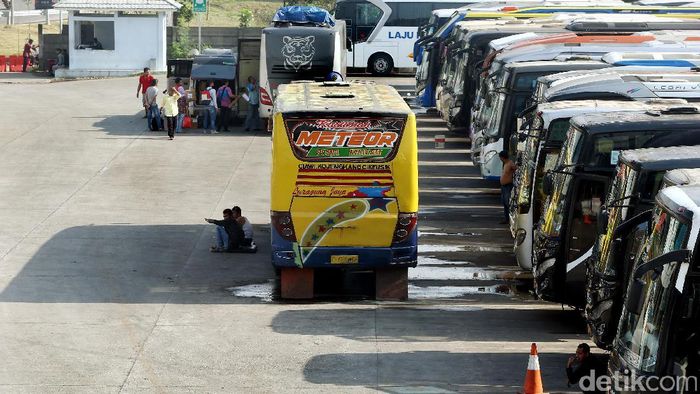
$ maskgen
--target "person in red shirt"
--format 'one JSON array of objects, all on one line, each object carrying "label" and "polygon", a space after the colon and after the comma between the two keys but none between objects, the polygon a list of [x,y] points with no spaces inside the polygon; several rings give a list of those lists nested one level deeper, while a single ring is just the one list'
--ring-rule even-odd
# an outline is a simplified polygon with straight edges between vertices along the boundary
[{"label": "person in red shirt", "polygon": [[33,45],[33,40],[29,39],[25,45],[23,51],[23,72],[26,72],[26,70],[30,62],[32,55],[32,50],[38,49],[38,45]]},{"label": "person in red shirt", "polygon": [[150,68],[147,67],[143,69],[143,72],[139,78],[139,83],[137,89],[136,97],[138,98],[140,92],[142,97],[142,104],[144,108],[145,114],[143,118],[147,118],[148,111],[148,107],[146,101],[146,90],[150,87],[152,82],[154,78],[150,73]]}]

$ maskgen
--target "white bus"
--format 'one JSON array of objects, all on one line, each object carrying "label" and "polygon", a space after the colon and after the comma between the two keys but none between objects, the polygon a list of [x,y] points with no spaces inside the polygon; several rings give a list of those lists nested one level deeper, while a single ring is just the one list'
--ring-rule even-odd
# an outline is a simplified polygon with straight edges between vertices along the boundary
[{"label": "white bus", "polygon": [[347,66],[366,69],[376,75],[387,75],[395,68],[415,68],[416,65],[411,57],[413,45],[417,38],[418,27],[427,23],[434,9],[459,8],[470,1],[439,0],[435,1],[413,0],[337,0],[335,12],[335,20],[346,20],[347,34],[353,44],[352,48],[348,48]]}]

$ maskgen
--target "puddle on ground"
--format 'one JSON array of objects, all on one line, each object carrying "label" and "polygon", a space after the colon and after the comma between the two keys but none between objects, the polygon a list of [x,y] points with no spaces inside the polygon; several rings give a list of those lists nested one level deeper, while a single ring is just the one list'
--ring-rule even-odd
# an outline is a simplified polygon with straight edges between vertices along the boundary
[{"label": "puddle on ground", "polygon": [[454,252],[463,251],[463,247],[456,245],[438,245],[422,244],[418,243],[418,253],[442,252]]},{"label": "puddle on ground", "polygon": [[274,280],[270,280],[265,283],[252,284],[233,287],[225,289],[230,292],[237,297],[253,298],[257,298],[262,300],[266,302],[270,302],[273,300],[274,284]]},{"label": "puddle on ground", "polygon": [[425,299],[448,298],[456,298],[468,295],[484,294],[509,295],[511,294],[511,289],[506,285],[478,286],[430,286],[422,287],[409,284],[408,291],[409,299]]},{"label": "puddle on ground", "polygon": [[418,266],[425,265],[437,266],[448,265],[446,266],[453,265],[457,265],[461,266],[468,265],[473,265],[473,263],[468,261],[462,261],[444,260],[433,257],[418,256]]},{"label": "puddle on ground", "polygon": [[409,280],[487,280],[504,279],[508,277],[512,277],[514,273],[507,271],[486,270],[481,268],[465,267],[446,267],[424,266],[419,266],[409,270],[408,275]]},{"label": "puddle on ground", "polygon": [[419,237],[424,236],[480,236],[483,234],[472,232],[440,232],[422,231],[418,231],[418,235]]}]

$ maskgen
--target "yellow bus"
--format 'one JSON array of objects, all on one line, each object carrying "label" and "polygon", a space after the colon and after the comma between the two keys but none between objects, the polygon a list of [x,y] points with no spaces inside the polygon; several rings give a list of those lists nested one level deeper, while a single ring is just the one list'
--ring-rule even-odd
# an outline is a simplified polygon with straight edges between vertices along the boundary
[{"label": "yellow bus", "polygon": [[[415,116],[403,99],[392,87],[370,83],[324,82],[301,82],[280,86],[273,113],[271,196],[271,220],[272,264],[280,270],[283,298],[309,298],[313,296],[313,270],[319,268],[373,269],[376,273],[378,299],[388,291],[396,291],[395,283],[402,282],[399,296],[386,298],[405,298],[407,268],[417,264],[417,229],[418,195],[417,136]],[[382,283],[394,282],[394,289],[384,289]]]}]

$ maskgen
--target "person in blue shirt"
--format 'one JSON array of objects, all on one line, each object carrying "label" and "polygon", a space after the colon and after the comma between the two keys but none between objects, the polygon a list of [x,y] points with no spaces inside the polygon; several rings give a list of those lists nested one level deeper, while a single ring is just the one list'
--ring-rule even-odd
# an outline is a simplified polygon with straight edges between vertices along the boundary
[{"label": "person in blue shirt", "polygon": [[259,87],[256,80],[253,76],[248,76],[248,82],[246,86],[247,96],[247,100],[249,104],[249,109],[247,113],[244,126],[246,131],[251,130],[260,130],[259,105]]}]

